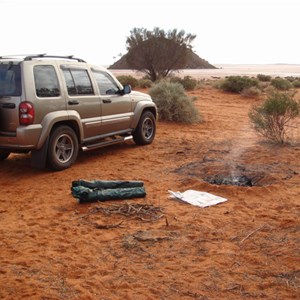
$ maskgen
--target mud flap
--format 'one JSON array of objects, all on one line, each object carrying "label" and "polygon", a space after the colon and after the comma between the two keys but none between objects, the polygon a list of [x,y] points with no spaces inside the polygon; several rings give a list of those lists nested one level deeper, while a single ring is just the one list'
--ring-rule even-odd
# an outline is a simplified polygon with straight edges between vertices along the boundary
[{"label": "mud flap", "polygon": [[42,147],[38,150],[32,151],[31,154],[31,166],[34,168],[40,169],[44,169],[46,167],[47,163],[47,157],[48,149],[49,137],[48,137]]}]

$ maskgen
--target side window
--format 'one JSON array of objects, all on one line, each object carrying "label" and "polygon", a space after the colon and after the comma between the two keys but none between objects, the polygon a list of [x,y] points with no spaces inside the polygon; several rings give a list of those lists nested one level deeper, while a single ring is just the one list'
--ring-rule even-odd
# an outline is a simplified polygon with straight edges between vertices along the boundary
[{"label": "side window", "polygon": [[99,71],[93,71],[93,73],[97,82],[99,90],[101,95],[110,95],[119,93],[119,88],[118,86],[108,73],[103,72]]},{"label": "side window", "polygon": [[70,69],[64,69],[63,72],[65,79],[67,87],[68,93],[70,95],[93,95],[94,93],[91,81],[87,71],[86,70]]},{"label": "side window", "polygon": [[42,65],[38,66],[34,66],[34,78],[35,82],[36,94],[39,97],[56,97],[60,95],[60,93],[57,75],[55,70],[53,66],[49,65]]},{"label": "side window", "polygon": [[71,73],[70,70],[63,70],[63,72],[65,79],[66,84],[68,93],[70,95],[77,95],[77,92],[73,78]]}]

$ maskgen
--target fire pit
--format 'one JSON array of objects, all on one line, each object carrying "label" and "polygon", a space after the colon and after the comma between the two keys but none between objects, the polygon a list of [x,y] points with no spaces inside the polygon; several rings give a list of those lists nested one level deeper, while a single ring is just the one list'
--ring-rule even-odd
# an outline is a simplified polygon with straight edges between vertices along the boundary
[{"label": "fire pit", "polygon": [[269,166],[236,164],[235,168],[233,168],[224,161],[200,161],[189,163],[177,169],[176,168],[175,172],[182,175],[201,179],[206,182],[216,185],[223,185],[243,187],[249,187],[264,186],[272,184],[276,181],[272,174],[273,169]]},{"label": "fire pit", "polygon": [[[174,172],[182,176],[195,178],[214,185],[219,185],[243,187],[258,187],[271,185],[276,183],[279,177],[282,180],[288,180],[299,174],[295,167],[288,162],[285,163],[275,162],[268,164],[264,164],[264,161],[257,159],[257,161],[248,159],[249,151],[256,151],[252,148],[249,150],[242,151],[243,155],[236,155],[236,151],[216,150],[212,149],[203,154],[203,159],[195,161],[189,162],[175,169]],[[254,157],[254,156],[254,152],[249,155]]]},{"label": "fire pit", "polygon": [[229,176],[219,175],[218,173],[218,175],[206,177],[204,180],[205,181],[212,184],[221,185],[228,185],[241,186],[245,186],[252,187],[254,184],[251,178],[245,175],[235,176]]}]

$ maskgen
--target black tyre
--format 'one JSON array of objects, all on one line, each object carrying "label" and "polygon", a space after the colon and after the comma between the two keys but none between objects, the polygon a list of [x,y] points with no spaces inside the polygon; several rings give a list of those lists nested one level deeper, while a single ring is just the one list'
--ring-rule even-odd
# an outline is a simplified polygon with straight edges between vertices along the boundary
[{"label": "black tyre", "polygon": [[57,171],[63,170],[69,168],[76,160],[78,153],[78,147],[79,149],[77,137],[74,131],[68,126],[60,126],[56,128],[51,132],[48,148],[48,165],[50,169]]},{"label": "black tyre", "polygon": [[151,144],[154,139],[156,131],[156,121],[154,116],[152,112],[148,111],[145,111],[142,115],[140,119],[137,127],[133,134],[133,138],[135,143],[139,145],[144,145]]},{"label": "black tyre", "polygon": [[10,154],[10,152],[4,150],[0,150],[0,161],[5,160]]}]

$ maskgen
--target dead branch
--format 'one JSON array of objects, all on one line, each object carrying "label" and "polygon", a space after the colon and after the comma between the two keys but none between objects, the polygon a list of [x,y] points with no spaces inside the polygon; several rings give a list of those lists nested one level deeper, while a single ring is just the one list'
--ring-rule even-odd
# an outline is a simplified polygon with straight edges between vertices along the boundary
[{"label": "dead branch", "polygon": [[167,217],[165,215],[166,226],[169,226],[169,223]]},{"label": "dead branch", "polygon": [[239,244],[241,245],[242,243],[258,231],[265,227],[266,226],[265,224],[256,229],[250,232],[246,237],[241,240]]},{"label": "dead branch", "polygon": [[120,225],[124,222],[123,221],[117,224],[98,224],[94,223],[95,228],[98,229],[109,229],[113,228],[122,227],[124,227]]},{"label": "dead branch", "polygon": [[237,289],[241,291],[242,289],[243,291],[243,287],[239,284],[237,284],[233,285],[233,286],[226,289],[226,291],[230,291],[235,290]]},{"label": "dead branch", "polygon": [[152,205],[144,204],[131,204],[127,202],[119,205],[112,205],[108,207],[100,206],[92,207],[88,213],[80,217],[81,218],[89,217],[90,215],[95,214],[99,212],[103,213],[106,215],[119,214],[128,217],[138,219],[142,221],[147,222],[155,221],[165,216],[164,215],[163,211],[160,207],[156,207]]}]

